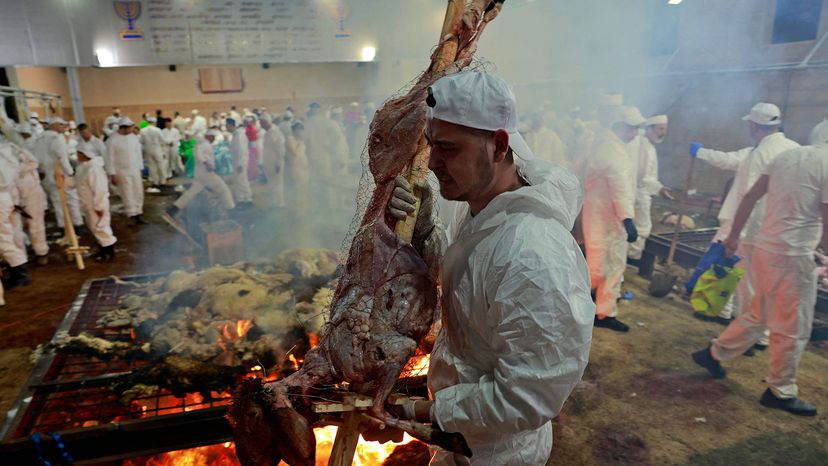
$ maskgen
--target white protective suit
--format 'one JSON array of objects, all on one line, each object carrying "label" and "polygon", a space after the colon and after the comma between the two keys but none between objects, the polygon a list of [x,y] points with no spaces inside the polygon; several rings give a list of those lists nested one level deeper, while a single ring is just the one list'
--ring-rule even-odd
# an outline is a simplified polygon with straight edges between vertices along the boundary
[{"label": "white protective suit", "polygon": [[90,160],[79,164],[75,178],[75,182],[81,202],[88,230],[92,232],[100,246],[105,247],[115,244],[117,240],[113,233],[111,226],[109,195],[109,180],[104,167],[103,159],[97,156],[92,156]]},{"label": "white protective suit", "polygon": [[828,144],[798,148],[785,152],[772,160],[763,172],[769,177],[765,214],[761,223],[761,230],[755,238],[753,255],[747,275],[756,288],[749,308],[733,322],[714,342],[710,350],[717,360],[726,360],[738,357],[759,340],[766,328],[770,331],[769,375],[766,380],[772,392],[779,398],[792,398],[797,396],[796,369],[811,335],[817,288],[813,253],[823,235],[821,206],[828,203]]},{"label": "white protective suit", "polygon": [[281,131],[277,126],[273,125],[264,134],[263,138],[262,165],[267,178],[267,188],[270,193],[273,204],[277,207],[285,207],[284,179],[284,171],[286,144],[285,138]]},{"label": "white protective suit", "polygon": [[195,115],[192,121],[191,129],[194,135],[203,137],[206,132],[208,128],[206,118],[201,115]]},{"label": "white protective suit", "polygon": [[285,180],[287,195],[286,205],[303,213],[307,213],[310,204],[309,199],[310,170],[309,163],[306,152],[306,146],[304,141],[297,138],[291,133],[286,137],[285,170]]},{"label": "white protective suit", "polygon": [[205,138],[197,137],[198,142],[194,149],[194,167],[193,182],[189,189],[176,200],[174,204],[179,210],[183,210],[202,190],[206,189],[218,197],[225,209],[233,209],[235,206],[232,194],[230,190],[222,178],[215,173],[215,157],[212,145]]},{"label": "white protective suit", "polygon": [[828,143],[828,117],[815,126],[812,130],[809,136],[808,143],[809,145],[813,145],[822,144]]},{"label": "white protective suit", "polygon": [[[744,196],[752,187],[772,160],[782,152],[799,146],[799,144],[785,137],[783,133],[779,132],[767,136],[761,140],[757,146],[749,150],[743,160],[739,163],[733,185],[721,209],[719,217],[723,218],[729,217],[726,222],[722,222],[719,230],[714,238],[714,242],[725,239],[729,235],[735,213]],[[747,223],[742,231],[740,246],[736,254],[742,258],[738,265],[746,270],[750,269],[753,247],[765,209],[765,198],[759,200],[753,210]],[[746,274],[740,282],[732,302],[719,316],[728,318],[746,311],[752,300],[755,287],[750,275]],[[707,149],[699,149],[697,156],[703,160],[712,160],[725,154]]]},{"label": "white protective suit", "polygon": [[20,247],[15,239],[19,236],[20,223],[19,216],[13,209],[19,200],[16,184],[18,173],[17,165],[11,157],[0,156],[0,258],[4,259],[12,268],[27,263],[27,255],[25,249]]},{"label": "white protective suit", "polygon": [[[64,215],[59,193],[55,181],[55,167],[58,163],[65,177],[69,178],[73,175],[74,171],[69,161],[66,143],[64,136],[52,130],[45,130],[35,141],[35,155],[39,163],[39,168],[44,175],[42,185],[48,196],[52,206],[55,211],[56,221],[59,228],[64,228]],[[68,187],[72,184],[68,183],[64,190],[69,211],[73,225],[78,226],[83,225],[83,219],[80,210],[80,204],[76,189]]]},{"label": "white protective suit", "polygon": [[149,171],[149,181],[151,185],[160,185],[165,183],[166,179],[166,174],[168,170],[166,160],[164,156],[164,148],[166,144],[162,130],[151,124],[140,130],[140,140],[145,158],[144,159]]},{"label": "white protective suit", "polygon": [[[431,416],[444,431],[462,433],[473,453],[471,465],[545,465],[552,449],[552,418],[558,415],[564,402],[581,378],[588,360],[594,314],[587,268],[582,255],[570,232],[580,208],[581,186],[573,175],[561,167],[536,159],[529,162],[522,172],[530,185],[498,196],[474,217],[469,215],[467,203],[455,229],[454,240],[445,253],[442,264],[443,304],[443,325],[432,352],[427,384],[434,400]],[[454,464],[452,454],[439,450],[430,464]]]},{"label": "white protective suit", "polygon": [[[16,186],[18,197],[17,203],[26,213],[30,218],[23,221],[28,232],[32,247],[36,255],[41,256],[48,254],[49,248],[46,238],[46,233],[44,217],[46,202],[46,196],[41,186],[38,171],[38,164],[36,159],[30,152],[15,144],[0,144],[0,156],[9,158],[10,162],[16,164],[17,173]],[[25,251],[25,242],[22,232],[16,239],[17,246]]]},{"label": "white protective suit", "polygon": [[652,230],[651,210],[652,202],[652,197],[657,195],[663,187],[658,178],[658,162],[656,148],[646,136],[642,136],[639,148],[635,205],[634,206],[634,223],[637,229],[638,235],[637,241],[629,245],[628,257],[635,259],[641,259],[646,241]]},{"label": "white protective suit", "polygon": [[166,152],[167,168],[166,178],[168,179],[173,176],[173,171],[178,175],[185,173],[185,168],[180,157],[179,152],[181,137],[181,133],[174,127],[165,127],[162,131],[164,138],[165,144],[164,148]]},{"label": "white protective suit", "polygon": [[108,175],[116,177],[118,191],[124,205],[125,216],[131,217],[143,214],[144,191],[141,173],[144,168],[139,137],[131,133],[126,135],[116,133],[106,141],[110,162]]},{"label": "white protective suit", "polygon": [[525,139],[535,157],[556,163],[567,168],[569,163],[564,145],[561,139],[555,131],[542,125],[541,127],[528,133]]},{"label": "white protective suit", "polygon": [[349,151],[344,133],[340,125],[333,120],[320,113],[309,118],[305,124],[305,139],[309,164],[313,169],[315,174],[316,198],[316,210],[330,208],[338,205],[337,198],[338,194],[333,184],[338,179],[333,175],[340,174],[347,165]]},{"label": "white protective suit", "polygon": [[582,218],[587,260],[590,272],[592,286],[596,291],[596,312],[599,317],[615,317],[617,313],[616,301],[619,295],[626,263],[628,243],[626,231],[622,220],[634,217],[634,205],[635,191],[630,174],[630,159],[627,145],[610,130],[605,129],[598,134],[594,143],[592,153],[588,155],[585,168],[585,194]]},{"label": "white protective suit", "polygon": [[233,164],[233,170],[231,186],[234,198],[237,203],[246,202],[252,202],[252,191],[248,179],[249,141],[246,135],[244,126],[238,126],[232,134],[232,139],[230,143],[230,148]]}]

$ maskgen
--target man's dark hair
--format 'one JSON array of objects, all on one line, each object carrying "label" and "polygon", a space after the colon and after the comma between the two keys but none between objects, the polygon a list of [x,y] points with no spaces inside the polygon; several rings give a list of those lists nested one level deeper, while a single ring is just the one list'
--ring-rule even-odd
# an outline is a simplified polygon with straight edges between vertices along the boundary
[{"label": "man's dark hair", "polygon": [[87,129],[88,127],[89,126],[85,123],[82,123],[77,126],[77,129],[79,132]]}]

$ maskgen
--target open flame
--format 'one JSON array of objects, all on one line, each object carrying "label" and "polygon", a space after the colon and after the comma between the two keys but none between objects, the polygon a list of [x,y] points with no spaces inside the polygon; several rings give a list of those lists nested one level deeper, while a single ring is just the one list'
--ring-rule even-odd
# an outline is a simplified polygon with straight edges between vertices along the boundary
[{"label": "open flame", "polygon": [[430,361],[430,354],[417,354],[409,359],[409,360],[400,376],[401,378],[405,378],[426,375],[428,372]]},{"label": "open flame", "polygon": [[[239,462],[235,455],[235,446],[233,442],[228,442],[221,444],[169,452],[142,459],[125,460],[122,466],[238,466]],[[414,439],[405,434],[402,442],[398,443],[390,442],[383,444],[376,442],[369,442],[360,437],[352,466],[372,466],[381,465],[393,452],[396,446],[411,443]],[[337,426],[327,426],[314,429],[317,441],[316,466],[327,466],[330,457],[337,431]],[[286,464],[281,461],[280,466]]]},{"label": "open flame", "polygon": [[235,329],[231,329],[230,324],[225,324],[222,328],[221,334],[224,340],[230,341],[234,340],[243,339],[252,326],[252,320],[238,320],[236,323]]}]

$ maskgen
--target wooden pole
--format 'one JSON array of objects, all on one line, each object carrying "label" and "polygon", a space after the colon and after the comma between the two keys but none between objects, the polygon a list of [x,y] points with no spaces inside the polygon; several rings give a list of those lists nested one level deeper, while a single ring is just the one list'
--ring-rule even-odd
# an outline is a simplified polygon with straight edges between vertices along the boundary
[{"label": "wooden pole", "polygon": [[68,255],[74,255],[76,264],[79,270],[85,270],[85,265],[83,259],[83,252],[86,248],[80,248],[72,220],[69,210],[65,192],[65,178],[58,160],[56,161],[54,171],[54,176],[60,199],[63,212],[65,227],[65,232],[69,239],[70,243],[70,247],[66,250]]},{"label": "wooden pole", "polygon": [[[438,50],[434,55],[432,62],[431,70],[436,73],[441,72],[455,60],[459,45],[456,37],[445,39],[453,30],[458,21],[462,19],[465,7],[465,0],[449,0],[440,36],[440,42]],[[430,154],[430,149],[423,134],[418,144],[419,150],[412,163],[407,179],[412,186],[427,180],[428,172],[428,161]],[[421,197],[419,193],[414,193],[417,200],[415,204],[415,210],[403,220],[398,221],[395,227],[395,233],[407,242],[411,242],[421,204]]]}]

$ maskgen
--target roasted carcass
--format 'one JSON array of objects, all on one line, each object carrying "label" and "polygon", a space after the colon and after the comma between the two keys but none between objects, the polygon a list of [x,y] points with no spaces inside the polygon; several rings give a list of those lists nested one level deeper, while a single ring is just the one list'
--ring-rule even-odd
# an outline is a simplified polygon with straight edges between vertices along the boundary
[{"label": "roasted carcass", "polygon": [[[432,59],[432,65],[420,77],[406,95],[388,101],[375,115],[371,124],[368,145],[369,165],[376,187],[358,231],[351,245],[344,273],[334,295],[330,319],[318,345],[307,354],[301,371],[263,388],[263,395],[251,389],[250,381],[238,389],[230,419],[234,428],[239,456],[247,464],[278,464],[281,455],[291,465],[314,464],[314,435],[308,424],[293,422],[289,412],[308,404],[305,397],[314,386],[345,381],[357,385],[367,384],[374,401],[371,414],[393,427],[398,427],[425,441],[459,453],[470,454],[461,437],[432,430],[423,431],[423,426],[394,418],[386,413],[384,406],[404,367],[431,326],[438,303],[437,278],[433,267],[429,267],[412,246],[396,236],[384,214],[394,187],[394,178],[407,170],[423,146],[422,136],[426,123],[425,101],[428,87],[442,76],[459,71],[470,64],[481,32],[499,11],[501,2],[472,0],[451,25]],[[446,64],[447,46],[452,51]]]}]

